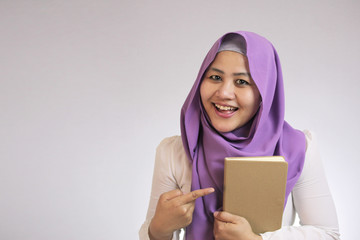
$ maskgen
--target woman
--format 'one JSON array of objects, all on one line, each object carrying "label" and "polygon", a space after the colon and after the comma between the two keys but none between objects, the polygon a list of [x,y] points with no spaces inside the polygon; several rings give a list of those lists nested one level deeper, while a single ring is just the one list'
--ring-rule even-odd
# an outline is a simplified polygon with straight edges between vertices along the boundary
[{"label": "woman", "polygon": [[[239,240],[266,239],[340,239],[335,208],[329,191],[313,134],[308,131],[294,130],[284,119],[284,90],[280,63],[276,52],[271,43],[259,35],[248,32],[227,33],[215,43],[207,55],[201,67],[197,78],[183,106],[181,113],[181,137],[177,136],[163,140],[157,150],[151,198],[147,218],[140,231],[140,239],[179,239],[180,228],[185,230],[185,238],[198,240],[207,239],[235,239]],[[283,216],[283,226],[279,230],[258,235],[253,232],[250,225],[245,218],[221,211],[222,203],[224,158],[234,156],[269,156],[271,155],[283,155],[288,163],[288,173],[286,189],[286,200]],[[297,212],[302,226],[292,226]]]}]

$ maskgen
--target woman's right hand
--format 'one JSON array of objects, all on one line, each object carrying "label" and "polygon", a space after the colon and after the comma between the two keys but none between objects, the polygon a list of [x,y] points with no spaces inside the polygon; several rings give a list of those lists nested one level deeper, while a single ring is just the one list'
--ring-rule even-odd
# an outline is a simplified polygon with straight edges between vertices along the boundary
[{"label": "woman's right hand", "polygon": [[192,221],[193,212],[195,207],[195,200],[200,197],[207,195],[215,191],[212,187],[204,189],[195,190],[187,194],[183,194],[181,190],[177,189],[162,194],[159,199],[157,205],[154,217],[153,217],[149,226],[149,236],[151,240],[167,240],[171,239],[173,232],[181,228],[188,226]]}]

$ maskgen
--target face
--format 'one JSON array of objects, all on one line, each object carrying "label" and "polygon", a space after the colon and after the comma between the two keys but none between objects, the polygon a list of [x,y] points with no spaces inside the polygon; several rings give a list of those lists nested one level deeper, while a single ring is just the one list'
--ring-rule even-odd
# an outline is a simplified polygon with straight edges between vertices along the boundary
[{"label": "face", "polygon": [[231,51],[223,51],[218,53],[212,64],[208,68],[203,78],[200,88],[201,100],[206,111],[214,128],[220,132],[230,132],[246,124],[254,116],[258,109],[261,102],[261,97],[256,85],[252,79],[249,70],[247,58],[243,55],[239,53]]}]

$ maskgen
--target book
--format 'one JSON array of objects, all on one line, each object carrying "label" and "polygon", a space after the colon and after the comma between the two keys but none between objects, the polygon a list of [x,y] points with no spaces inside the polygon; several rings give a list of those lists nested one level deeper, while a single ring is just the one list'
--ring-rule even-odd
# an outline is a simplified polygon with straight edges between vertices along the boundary
[{"label": "book", "polygon": [[288,165],[283,156],[267,156],[265,157],[231,157],[225,158],[224,177],[223,210],[230,213],[246,218],[250,224],[254,233],[258,234],[270,231],[274,231],[281,228],[285,197],[287,174]]}]

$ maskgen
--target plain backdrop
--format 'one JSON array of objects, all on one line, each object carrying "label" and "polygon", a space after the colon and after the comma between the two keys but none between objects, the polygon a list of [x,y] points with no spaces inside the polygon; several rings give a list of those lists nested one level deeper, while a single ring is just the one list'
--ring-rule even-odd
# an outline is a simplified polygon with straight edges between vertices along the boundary
[{"label": "plain backdrop", "polygon": [[145,218],[150,192],[155,148],[164,137],[180,134],[179,125],[180,109],[191,87],[204,56],[218,37],[229,31],[246,30],[258,33],[269,39],[277,49],[282,64],[286,94],[286,120],[296,128],[312,130],[317,134],[329,183],[337,209],[342,239],[357,239],[359,209],[359,175],[360,67],[360,26],[360,1],[271,1],[159,0],[155,1],[139,0],[73,0],[69,1],[51,0],[0,0],[0,240],[95,240],[138,239],[138,230]]}]

